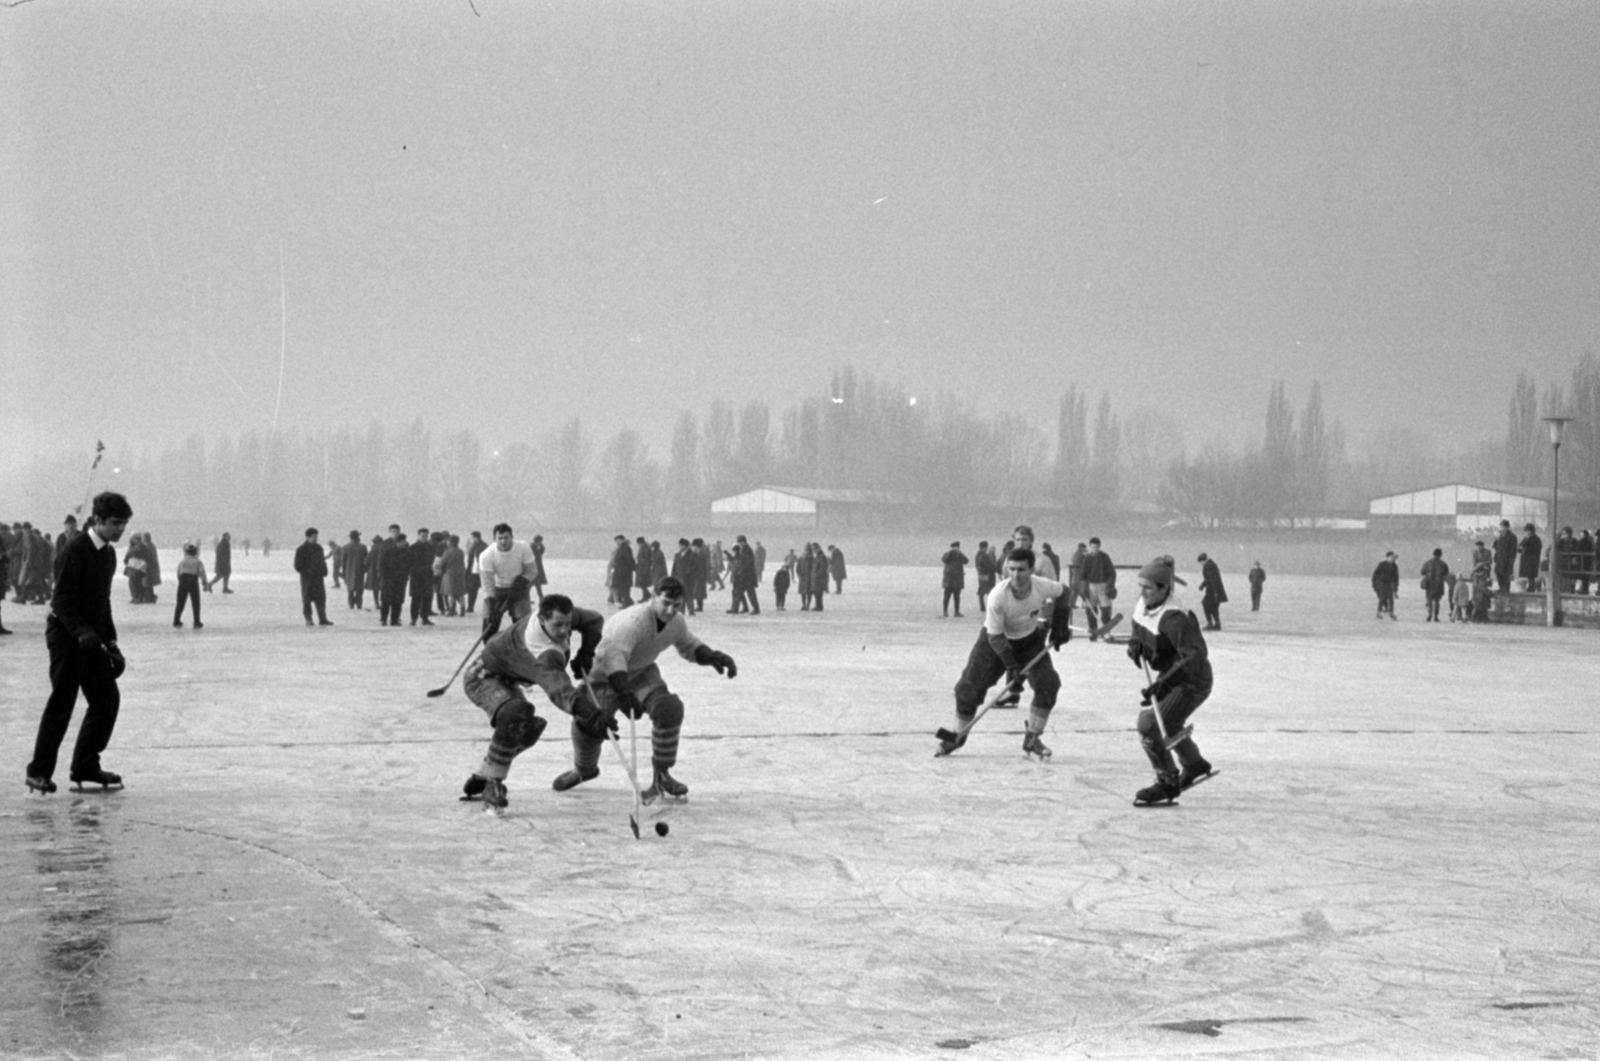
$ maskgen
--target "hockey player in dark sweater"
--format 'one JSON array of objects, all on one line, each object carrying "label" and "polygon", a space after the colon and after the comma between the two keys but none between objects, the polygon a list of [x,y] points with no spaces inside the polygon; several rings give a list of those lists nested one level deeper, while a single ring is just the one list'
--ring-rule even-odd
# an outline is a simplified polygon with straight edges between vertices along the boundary
[{"label": "hockey player in dark sweater", "polygon": [[[572,716],[577,727],[599,740],[616,727],[601,711],[593,696],[575,686],[567,671],[569,665],[577,678],[589,673],[602,635],[603,617],[597,612],[575,606],[566,595],[551,593],[541,599],[536,610],[490,638],[478,658],[468,668],[463,688],[466,695],[486,713],[494,730],[486,757],[464,785],[464,799],[482,796],[487,811],[497,812],[509,805],[505,782],[513,759],[536,743],[548,722],[537,716],[524,691],[527,686],[538,685],[557,709]],[[571,636],[576,631],[581,641],[576,654],[571,651]]]},{"label": "hockey player in dark sweater", "polygon": [[1186,730],[1186,721],[1210,696],[1213,680],[1206,643],[1195,615],[1181,603],[1173,586],[1175,579],[1171,557],[1159,557],[1139,570],[1140,599],[1134,610],[1128,656],[1152,678],[1144,693],[1148,707],[1139,714],[1137,727],[1146,755],[1156,774],[1155,783],[1137,792],[1134,802],[1141,807],[1174,800],[1180,793],[1211,776],[1213,769]]}]

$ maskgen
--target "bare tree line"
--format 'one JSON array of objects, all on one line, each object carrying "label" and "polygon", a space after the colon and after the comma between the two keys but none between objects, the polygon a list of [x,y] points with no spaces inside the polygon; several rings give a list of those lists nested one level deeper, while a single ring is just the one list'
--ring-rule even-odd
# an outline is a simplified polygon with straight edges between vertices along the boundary
[{"label": "bare tree line", "polygon": [[[1140,408],[1124,421],[1106,393],[1095,399],[1072,384],[1059,397],[1053,426],[1013,412],[979,414],[957,394],[913,395],[904,385],[842,367],[833,374],[827,393],[804,397],[775,415],[766,402],[713,400],[707,409],[680,412],[663,462],[632,426],[601,439],[576,416],[540,436],[487,444],[471,429],[436,431],[420,417],[396,429],[379,422],[314,431],[246,432],[209,439],[196,434],[165,450],[118,456],[114,478],[148,513],[194,525],[282,535],[309,523],[374,532],[390,523],[493,522],[500,519],[567,527],[647,527],[704,522],[711,500],[764,485],[856,490],[887,500],[912,500],[928,519],[955,522],[984,511],[1065,505],[1084,513],[1164,512],[1198,526],[1233,524],[1284,525],[1364,512],[1369,497],[1454,479],[1515,485],[1547,483],[1550,447],[1540,417],[1559,410],[1575,417],[1563,446],[1563,482],[1578,492],[1600,495],[1600,364],[1585,352],[1567,385],[1549,383],[1540,402],[1535,381],[1521,374],[1510,397],[1504,444],[1487,437],[1463,452],[1441,452],[1424,434],[1399,425],[1379,431],[1357,458],[1337,420],[1328,420],[1316,382],[1296,413],[1282,380],[1269,385],[1259,443],[1237,450],[1210,443],[1191,456],[1179,421],[1164,409]],[[23,475],[22,497],[62,497],[64,485],[83,481],[76,457],[40,457]]]}]

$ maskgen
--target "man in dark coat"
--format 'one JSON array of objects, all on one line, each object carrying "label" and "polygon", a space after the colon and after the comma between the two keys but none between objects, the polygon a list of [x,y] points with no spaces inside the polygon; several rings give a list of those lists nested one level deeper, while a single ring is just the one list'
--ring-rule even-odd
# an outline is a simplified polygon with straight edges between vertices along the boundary
[{"label": "man in dark coat", "polygon": [[397,525],[390,525],[388,538],[384,544],[380,560],[381,591],[380,618],[383,624],[398,627],[410,577],[410,548],[406,538]]},{"label": "man in dark coat", "polygon": [[964,588],[964,572],[969,560],[961,550],[959,540],[951,542],[950,547],[941,557],[943,568],[942,586],[943,590],[942,617],[949,617],[951,603],[955,604],[955,617],[962,617],[960,602],[961,594]]},{"label": "man in dark coat", "polygon": [[356,610],[364,610],[366,570],[369,550],[361,541],[360,531],[352,530],[349,534],[349,542],[343,549],[344,581],[347,591],[347,607]]},{"label": "man in dark coat", "polygon": [[411,597],[410,614],[411,625],[434,625],[431,620],[434,587],[433,564],[435,549],[427,528],[419,528],[415,541],[407,549],[409,581],[409,592]]},{"label": "man in dark coat", "polygon": [[844,552],[835,545],[829,544],[828,549],[828,569],[834,583],[834,595],[842,595],[842,583],[847,577],[847,570]]},{"label": "man in dark coat", "polygon": [[982,540],[979,544],[978,550],[973,562],[977,579],[977,593],[980,610],[987,609],[987,595],[993,590],[996,583],[998,568],[995,555],[990,549],[988,541]]},{"label": "man in dark coat", "polygon": [[1446,581],[1450,573],[1448,565],[1442,558],[1442,549],[1435,548],[1429,560],[1425,561],[1420,570],[1421,584],[1425,594],[1426,612],[1426,621],[1439,622],[1440,602],[1446,594]]},{"label": "man in dark coat", "polygon": [[1202,566],[1202,577],[1199,589],[1202,595],[1202,609],[1206,619],[1205,630],[1220,630],[1220,604],[1227,602],[1228,598],[1221,579],[1219,565],[1203,551],[1197,558]]},{"label": "man in dark coat", "polygon": [[326,617],[326,597],[324,580],[327,575],[327,562],[318,541],[318,532],[316,528],[307,528],[304,541],[295,551],[293,565],[300,579],[303,616],[307,626],[313,625],[312,613],[314,608],[317,615],[317,625],[328,626],[334,625]]},{"label": "man in dark coat", "polygon": [[111,586],[118,567],[115,546],[133,512],[124,496],[106,491],[93,500],[93,524],[68,544],[61,561],[46,627],[46,643],[49,654],[51,691],[41,718],[32,760],[25,771],[28,790],[47,795],[57,789],[52,778],[61,746],[80,690],[87,704],[69,768],[69,777],[76,784],[98,784],[105,788],[122,788],[121,777],[102,768],[100,756],[110,741],[120,708],[120,693],[117,682],[127,664],[118,646],[111,606]]},{"label": "man in dark coat", "polygon": [[760,606],[756,595],[757,579],[754,553],[745,535],[739,535],[736,540],[734,565],[731,575],[734,603],[731,613],[747,613],[754,615],[760,614]]},{"label": "man in dark coat", "polygon": [[1374,569],[1371,578],[1371,583],[1378,600],[1376,617],[1381,619],[1386,613],[1392,620],[1396,619],[1394,607],[1396,594],[1399,586],[1399,572],[1396,554],[1390,550]]},{"label": "man in dark coat", "polygon": [[1518,542],[1509,521],[1503,519],[1500,524],[1500,529],[1492,543],[1494,575],[1498,590],[1502,594],[1509,593],[1516,560]]},{"label": "man in dark coat", "polygon": [[229,582],[231,575],[231,539],[230,532],[224,531],[216,544],[214,550],[214,560],[211,579],[206,586],[208,593],[220,581],[223,586],[223,594],[232,594]]},{"label": "man in dark coat", "polygon": [[1525,587],[1528,592],[1537,592],[1540,587],[1540,566],[1543,555],[1543,544],[1535,529],[1535,525],[1530,522],[1525,525],[1524,534],[1518,545],[1517,577],[1525,581]]},{"label": "man in dark coat", "polygon": [[618,533],[614,538],[614,548],[610,561],[608,586],[611,592],[611,603],[624,607],[630,606],[633,602],[631,594],[636,566],[634,554],[625,536]]},{"label": "man in dark coat", "polygon": [[652,567],[652,559],[648,543],[642,535],[636,538],[634,554],[634,587],[640,590],[640,601],[648,600],[651,594],[650,587],[654,584],[651,577]]}]

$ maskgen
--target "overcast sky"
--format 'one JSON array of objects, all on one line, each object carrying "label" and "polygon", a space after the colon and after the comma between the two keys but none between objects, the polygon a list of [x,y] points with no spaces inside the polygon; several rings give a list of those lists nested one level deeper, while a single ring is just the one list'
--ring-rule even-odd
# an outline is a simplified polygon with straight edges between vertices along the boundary
[{"label": "overcast sky", "polygon": [[1170,405],[1198,441],[1258,434],[1271,378],[1284,378],[1297,410],[1313,378],[1352,436],[1400,419],[1467,439],[1504,433],[1507,392],[1518,370],[1561,379],[1600,330],[1600,3],[1526,3],[804,3],[396,2],[149,3],[31,0],[0,10],[0,324],[6,449],[159,443],[190,432],[427,418],[440,431],[469,423],[491,443],[579,414],[602,437],[629,421],[662,446],[677,413],[721,397],[787,406],[845,363],[927,393],[956,390],[984,411],[1012,407],[1051,423],[1060,389],[1109,390],[1119,411]]}]

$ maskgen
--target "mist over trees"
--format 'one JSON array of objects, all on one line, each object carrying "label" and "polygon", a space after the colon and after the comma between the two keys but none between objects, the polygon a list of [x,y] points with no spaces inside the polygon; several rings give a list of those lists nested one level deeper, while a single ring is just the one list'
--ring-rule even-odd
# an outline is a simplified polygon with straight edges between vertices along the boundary
[{"label": "mist over trees", "polygon": [[[1197,526],[1303,526],[1335,516],[1361,516],[1372,496],[1458,479],[1500,485],[1544,486],[1551,475],[1546,415],[1572,415],[1563,443],[1563,489],[1600,497],[1600,361],[1586,351],[1566,383],[1539,384],[1524,373],[1508,398],[1505,438],[1485,437],[1460,452],[1444,452],[1427,436],[1400,423],[1380,430],[1355,454],[1337,419],[1329,419],[1318,382],[1298,402],[1281,381],[1272,381],[1264,396],[1259,441],[1240,450],[1208,442],[1192,453],[1175,417],[1160,408],[1115,409],[1108,394],[1094,395],[1070,383],[1053,401],[1054,423],[1040,416],[1039,395],[1028,393],[1015,411],[981,415],[956,393],[915,394],[903,384],[841,366],[824,394],[805,396],[778,411],[760,400],[736,404],[720,397],[678,415],[663,461],[633,426],[599,438],[576,415],[532,435],[488,441],[469,428],[439,431],[419,417],[405,424],[266,433],[256,430],[209,439],[195,434],[164,450],[111,454],[91,487],[127,491],[143,518],[249,534],[292,535],[312,523],[335,535],[353,527],[370,534],[390,525],[486,526],[503,519],[522,526],[627,528],[703,524],[714,499],[762,486],[850,490],[886,500],[909,500],[929,524],[957,522],[996,509],[1060,508],[1104,519],[1175,519]],[[53,524],[64,500],[75,508],[74,483],[86,483],[89,459],[58,454],[37,459],[5,492],[6,518]]]}]

